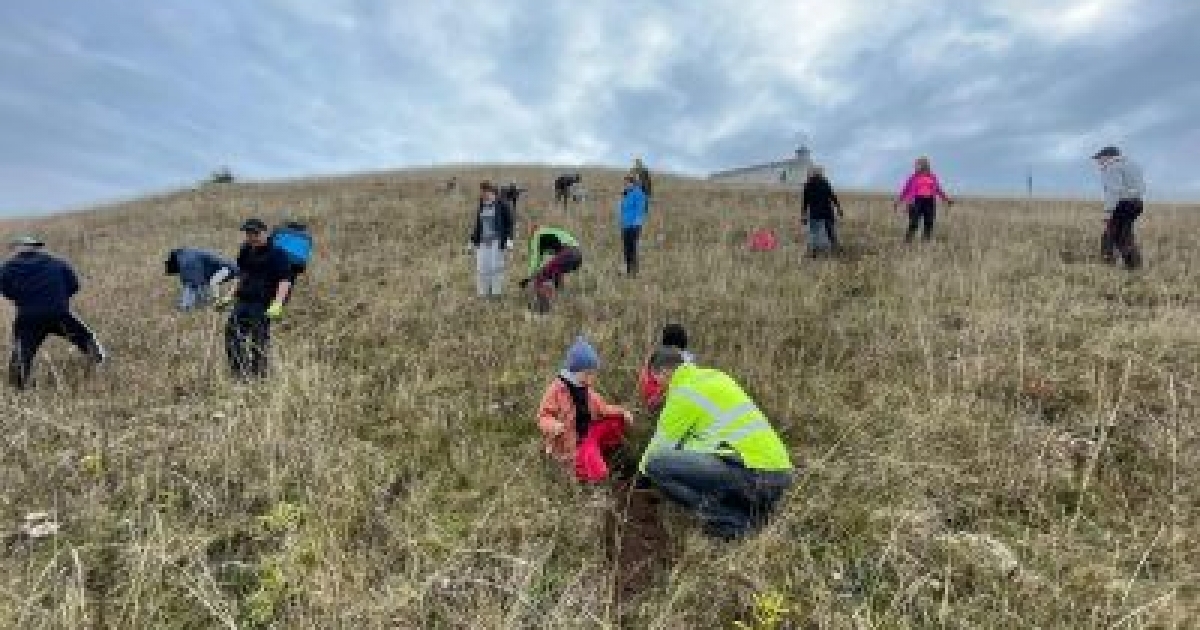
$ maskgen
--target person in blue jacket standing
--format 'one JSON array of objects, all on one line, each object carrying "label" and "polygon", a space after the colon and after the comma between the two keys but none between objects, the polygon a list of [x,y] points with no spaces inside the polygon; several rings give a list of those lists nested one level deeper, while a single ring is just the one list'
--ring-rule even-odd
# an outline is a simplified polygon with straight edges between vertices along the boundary
[{"label": "person in blue jacket standing", "polygon": [[641,188],[635,176],[627,175],[624,179],[624,190],[619,207],[626,274],[631,277],[638,275],[638,246],[642,225],[647,215],[647,198],[645,193]]},{"label": "person in blue jacket standing", "polygon": [[52,256],[44,251],[45,243],[39,238],[25,236],[12,241],[15,255],[0,268],[0,294],[15,303],[16,315],[13,327],[13,343],[9,374],[10,383],[18,389],[25,389],[31,382],[31,367],[37,352],[48,336],[53,334],[65,338],[74,345],[97,366],[106,360],[105,352],[93,333],[70,309],[70,299],[81,289],[76,273],[68,263]]},{"label": "person in blue jacket standing", "polygon": [[167,275],[177,275],[182,285],[182,291],[177,307],[184,312],[206,305],[213,298],[221,284],[237,276],[238,272],[236,264],[208,250],[192,248],[178,248],[169,252],[165,265]]}]

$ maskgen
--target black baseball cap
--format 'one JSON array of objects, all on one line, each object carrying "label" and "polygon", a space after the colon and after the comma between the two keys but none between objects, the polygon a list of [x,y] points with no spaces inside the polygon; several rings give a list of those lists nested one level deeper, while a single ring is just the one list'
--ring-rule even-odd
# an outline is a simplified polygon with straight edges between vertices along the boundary
[{"label": "black baseball cap", "polygon": [[244,232],[263,232],[267,231],[268,227],[265,222],[260,219],[252,218],[244,221],[241,226],[240,230]]},{"label": "black baseball cap", "polygon": [[1120,152],[1118,148],[1114,146],[1106,146],[1096,153],[1093,157],[1093,159],[1098,159],[1108,157],[1116,157],[1120,156]]}]

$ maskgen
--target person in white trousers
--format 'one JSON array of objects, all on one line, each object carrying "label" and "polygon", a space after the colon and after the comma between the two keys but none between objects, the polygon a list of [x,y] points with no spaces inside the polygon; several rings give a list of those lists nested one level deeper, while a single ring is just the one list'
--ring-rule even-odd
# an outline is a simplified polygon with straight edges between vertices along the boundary
[{"label": "person in white trousers", "polygon": [[471,235],[469,247],[476,255],[477,279],[477,292],[480,297],[489,298],[499,297],[503,293],[504,275],[506,263],[506,252],[512,249],[513,223],[513,212],[510,205],[498,197],[498,190],[490,181],[485,181],[480,184],[480,196],[476,211],[474,230]]}]

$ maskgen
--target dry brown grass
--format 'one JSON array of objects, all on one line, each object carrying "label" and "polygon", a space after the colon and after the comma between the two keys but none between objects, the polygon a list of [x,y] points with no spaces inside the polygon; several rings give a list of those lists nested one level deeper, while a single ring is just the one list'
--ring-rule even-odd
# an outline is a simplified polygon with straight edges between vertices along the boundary
[{"label": "dry brown grass", "polygon": [[[1102,266],[1093,257],[1100,218],[1093,204],[969,200],[942,215],[936,243],[908,248],[900,242],[900,220],[881,198],[852,197],[843,230],[851,254],[840,262],[804,262],[791,237],[778,253],[752,255],[740,246],[746,231],[766,224],[793,235],[795,210],[786,194],[679,180],[658,182],[653,221],[638,282],[618,277],[619,247],[611,206],[617,176],[591,172],[594,201],[565,217],[548,210],[550,172],[531,169],[512,174],[539,186],[521,221],[560,221],[582,232],[586,262],[548,322],[526,322],[515,292],[501,304],[481,304],[473,297],[473,260],[462,253],[470,210],[467,198],[434,194],[443,173],[221,187],[42,221],[39,225],[85,276],[77,307],[111,350],[112,365],[86,379],[65,344],[53,340],[42,353],[39,390],[0,397],[0,515],[14,525],[27,511],[54,510],[64,527],[59,536],[30,543],[14,541],[0,554],[0,626],[25,628],[726,627],[752,618],[763,595],[778,594],[789,609],[779,627],[1195,627],[1199,619],[1196,493],[1200,286],[1194,242],[1200,215],[1185,208],[1152,207],[1140,226],[1149,267],[1137,275]],[[667,509],[670,565],[638,599],[613,605],[603,512],[588,493],[560,483],[541,463],[531,409],[573,335],[587,331],[604,357],[602,389],[617,401],[633,403],[635,365],[668,319],[687,324],[702,361],[737,375],[780,427],[804,471],[779,519],[761,536],[737,546],[714,546]],[[220,315],[173,313],[174,284],[161,272],[163,252],[182,243],[232,250],[246,214],[277,220],[281,204],[312,222],[321,250],[276,338],[281,375],[264,385],[236,388],[224,380]],[[509,173],[482,169],[459,174],[465,183]],[[638,441],[654,421],[641,415]],[[512,284],[525,260],[512,260]]]}]

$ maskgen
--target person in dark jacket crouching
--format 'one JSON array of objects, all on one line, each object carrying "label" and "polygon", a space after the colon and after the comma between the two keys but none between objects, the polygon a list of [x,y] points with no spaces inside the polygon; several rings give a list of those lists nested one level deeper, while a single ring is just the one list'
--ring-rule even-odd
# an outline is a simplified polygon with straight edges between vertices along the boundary
[{"label": "person in dark jacket crouching", "polygon": [[12,241],[16,254],[0,268],[0,294],[15,303],[16,315],[13,327],[13,347],[10,361],[9,380],[17,389],[24,389],[31,384],[32,362],[45,339],[52,334],[66,338],[98,366],[106,360],[106,354],[93,333],[70,309],[70,299],[81,289],[76,273],[68,263],[52,256],[44,251],[45,244],[41,239],[27,236]]},{"label": "person in dark jacket crouching", "polygon": [[282,318],[283,307],[291,287],[292,272],[286,253],[271,245],[266,224],[258,219],[249,219],[243,223],[241,229],[245,234],[245,241],[240,250],[236,263],[240,273],[234,293],[217,301],[217,306],[222,308],[236,302],[226,325],[226,350],[231,370],[237,379],[266,376],[270,338],[270,321]]}]

